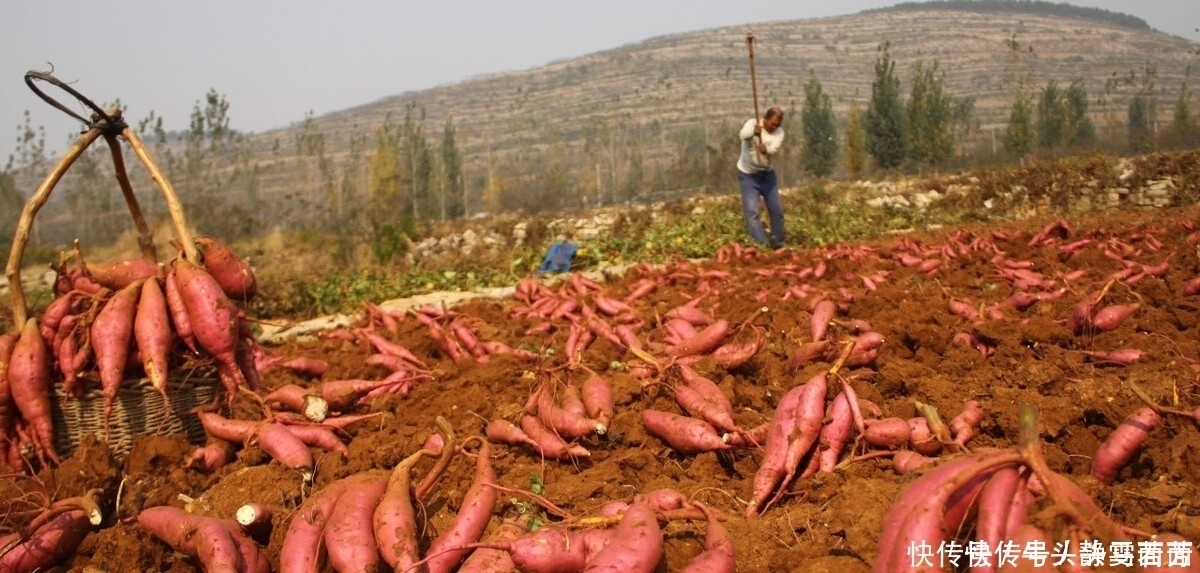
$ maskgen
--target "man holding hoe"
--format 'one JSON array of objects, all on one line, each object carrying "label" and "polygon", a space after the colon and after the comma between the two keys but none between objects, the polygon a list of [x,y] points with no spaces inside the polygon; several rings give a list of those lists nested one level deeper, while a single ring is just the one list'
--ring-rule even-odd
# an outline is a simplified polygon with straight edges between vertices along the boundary
[{"label": "man holding hoe", "polygon": [[[768,244],[773,250],[782,247],[784,242],[784,221],[782,204],[776,174],[771,164],[772,158],[781,147],[784,137],[782,109],[777,106],[769,107],[760,123],[758,117],[757,89],[754,71],[753,45],[754,39],[753,32],[748,32],[747,37],[750,59],[750,66],[755,112],[755,118],[746,121],[740,131],[741,151],[737,166],[744,218],[748,232],[758,244]],[[763,225],[760,212],[760,197],[766,207],[770,225],[770,237],[769,244]]]},{"label": "man holding hoe", "polygon": [[783,209],[776,174],[771,164],[772,157],[780,148],[784,138],[784,131],[780,126],[783,120],[783,110],[775,105],[767,110],[761,124],[755,119],[748,120],[740,130],[741,152],[737,165],[743,212],[747,229],[752,238],[760,244],[768,244],[760,213],[760,198],[765,202],[770,226],[769,246],[773,249],[782,248],[784,241],[784,226]]}]

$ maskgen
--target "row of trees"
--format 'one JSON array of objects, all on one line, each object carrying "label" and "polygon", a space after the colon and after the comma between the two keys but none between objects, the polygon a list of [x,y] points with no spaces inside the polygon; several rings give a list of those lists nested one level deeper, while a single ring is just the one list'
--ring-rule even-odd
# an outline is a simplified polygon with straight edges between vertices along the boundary
[{"label": "row of trees", "polygon": [[[931,66],[919,61],[913,65],[908,98],[904,99],[888,44],[879,45],[870,97],[865,111],[852,104],[844,126],[844,144],[838,145],[838,125],[829,96],[824,93],[819,79],[810,71],[800,118],[803,150],[797,167],[812,177],[826,177],[834,173],[840,157],[849,178],[861,178],[870,161],[876,168],[889,172],[903,167],[935,169],[964,153],[964,139],[977,128],[974,118],[975,98],[957,98],[945,93],[945,77],[935,59]],[[1039,92],[1029,88],[1029,73],[1017,73],[1008,122],[1001,139],[1005,150],[1021,158],[1036,152],[1058,152],[1083,149],[1097,144],[1097,129],[1089,111],[1090,98],[1083,81],[1076,79],[1064,88],[1051,78]],[[1100,101],[1122,86],[1134,87],[1124,123],[1127,149],[1134,152],[1150,151],[1162,140],[1173,146],[1193,146],[1200,142],[1200,130],[1191,102],[1193,95],[1186,80],[1181,85],[1169,129],[1163,134],[1157,123],[1156,66],[1148,64],[1139,76],[1136,72],[1110,78]],[[1032,52],[1012,40],[1009,45],[1015,57]],[[1105,117],[1110,126],[1120,123],[1114,117]]]}]

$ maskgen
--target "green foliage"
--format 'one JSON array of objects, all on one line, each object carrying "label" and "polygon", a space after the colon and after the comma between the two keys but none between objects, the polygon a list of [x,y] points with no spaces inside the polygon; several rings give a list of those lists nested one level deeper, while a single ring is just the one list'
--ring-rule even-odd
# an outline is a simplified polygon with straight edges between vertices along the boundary
[{"label": "green foliage", "polygon": [[1003,138],[1003,142],[1006,149],[1019,155],[1024,155],[1032,151],[1036,143],[1036,133],[1033,120],[1033,104],[1029,95],[1021,85],[1016,91],[1010,113],[1008,126]]},{"label": "green foliage", "polygon": [[953,155],[956,145],[954,128],[954,100],[944,90],[944,73],[939,73],[939,66],[936,59],[932,66],[927,68],[919,60],[914,66],[911,93],[907,106],[908,146],[910,157],[920,163],[935,165],[943,163]]},{"label": "green foliage", "polygon": [[1179,140],[1186,141],[1196,136],[1197,128],[1197,117],[1191,106],[1192,92],[1185,80],[1181,85],[1172,118],[1172,133]]},{"label": "green foliage", "polygon": [[1130,149],[1136,152],[1146,152],[1153,148],[1150,104],[1149,99],[1142,92],[1134,95],[1130,102],[1128,110],[1128,124],[1127,139]]},{"label": "green foliage", "polygon": [[831,98],[823,92],[822,86],[814,71],[810,70],[809,79],[805,86],[805,104],[801,113],[801,121],[804,134],[802,164],[803,170],[815,177],[825,177],[831,174],[836,163],[838,147],[836,119],[832,107]]},{"label": "green foliage", "polygon": [[850,179],[860,179],[864,170],[866,162],[866,135],[863,114],[857,103],[851,103],[846,128],[845,145],[846,168]]},{"label": "green foliage", "polygon": [[865,118],[867,150],[874,160],[876,165],[883,169],[892,169],[901,165],[908,153],[905,116],[900,94],[900,82],[895,76],[895,63],[889,55],[890,43],[880,45],[875,67],[875,77],[872,83],[872,94]]},{"label": "green foliage", "polygon": [[1095,131],[1094,125],[1088,116],[1088,95],[1082,81],[1076,80],[1065,90],[1061,89],[1054,80],[1049,80],[1036,104],[1036,131],[1038,135],[1038,146],[1048,149],[1071,146],[1089,142],[1094,139]]}]

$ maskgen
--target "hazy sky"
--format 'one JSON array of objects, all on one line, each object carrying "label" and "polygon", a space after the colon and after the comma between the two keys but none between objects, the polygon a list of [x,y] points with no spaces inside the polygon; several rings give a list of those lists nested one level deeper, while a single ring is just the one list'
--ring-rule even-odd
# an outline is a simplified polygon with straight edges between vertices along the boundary
[{"label": "hazy sky", "polygon": [[[519,70],[637,42],[662,35],[757,22],[843,15],[898,3],[890,0],[844,0],[837,2],[770,0],[735,2],[728,0],[468,0],[443,4],[397,0],[124,0],[15,0],[5,5],[6,30],[0,37],[0,165],[8,158],[27,110],[35,127],[44,126],[55,159],[79,131],[79,123],[41,101],[23,82],[28,70],[46,71],[53,63],[55,76],[101,105],[120,99],[132,124],[153,112],[162,117],[168,130],[186,129],[192,109],[212,89],[225,96],[233,129],[260,132],[303,120],[306,113],[322,114],[372,102],[387,96],[453,83],[475,76]],[[1071,4],[1096,7],[1142,17],[1152,28],[1200,42],[1200,0],[1072,0]],[[71,97],[45,83],[37,84],[49,94]]]}]

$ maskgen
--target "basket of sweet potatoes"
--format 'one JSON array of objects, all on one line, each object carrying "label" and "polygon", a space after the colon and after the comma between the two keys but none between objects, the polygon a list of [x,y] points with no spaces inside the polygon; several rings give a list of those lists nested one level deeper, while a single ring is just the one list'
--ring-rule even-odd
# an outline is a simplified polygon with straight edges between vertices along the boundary
[{"label": "basket of sweet potatoes", "polygon": [[[14,328],[0,336],[0,461],[15,468],[28,470],[59,463],[85,435],[94,434],[120,457],[127,453],[137,435],[186,433],[192,442],[204,441],[204,433],[193,410],[233,400],[239,385],[258,380],[249,345],[249,330],[240,307],[256,294],[255,276],[247,262],[214,237],[193,236],[174,191],[134,132],[125,125],[117,108],[98,115],[28,201],[20,216],[6,270],[11,295]],[[22,256],[35,216],[61,177],[89,144],[103,136],[112,149],[119,184],[137,229],[141,256],[113,262],[88,263],[77,243],[59,258],[52,300],[39,315],[30,316],[20,278]],[[120,140],[124,140],[138,155],[165,196],[176,235],[171,241],[178,253],[163,262],[123,169]]]}]

